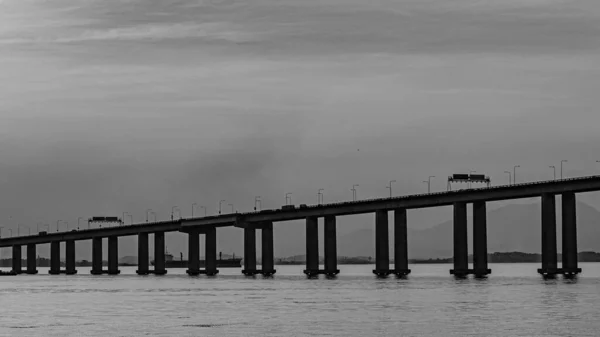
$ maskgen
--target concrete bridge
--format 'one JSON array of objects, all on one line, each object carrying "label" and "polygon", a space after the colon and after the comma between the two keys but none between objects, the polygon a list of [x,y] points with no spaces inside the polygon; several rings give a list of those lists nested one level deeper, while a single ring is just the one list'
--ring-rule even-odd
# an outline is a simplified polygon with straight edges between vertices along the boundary
[{"label": "concrete bridge", "polygon": [[[76,274],[75,263],[75,242],[83,240],[92,240],[92,274],[118,274],[118,237],[138,235],[138,274],[166,274],[164,233],[176,231],[188,233],[188,275],[217,275],[217,227],[237,227],[244,231],[244,267],[242,271],[245,275],[274,275],[273,224],[277,222],[302,219],[306,220],[306,275],[313,276],[320,274],[331,276],[337,275],[336,216],[373,213],[376,231],[375,266],[374,273],[379,276],[394,274],[400,276],[408,275],[407,222],[407,211],[411,209],[446,206],[454,206],[453,220],[454,266],[450,273],[461,277],[471,274],[481,277],[490,274],[487,258],[486,202],[493,201],[540,197],[542,205],[541,239],[542,243],[542,265],[538,272],[546,277],[561,274],[572,276],[581,272],[577,262],[576,194],[600,190],[600,175],[576,178],[406,196],[307,206],[288,209],[264,210],[259,212],[239,213],[112,227],[33,235],[0,239],[0,247],[12,247],[12,273],[37,274],[36,263],[27,263],[27,269],[23,270],[21,265],[22,247],[27,246],[27,261],[36,261],[36,245],[50,243],[51,261],[50,274]],[[562,268],[558,268],[555,195],[562,195]],[[468,203],[473,203],[473,269],[468,265],[467,208]],[[388,225],[388,215],[389,211],[394,211],[394,268],[390,269]],[[324,269],[319,269],[318,218],[324,218]],[[256,229],[262,232],[262,269],[257,269],[256,248]],[[150,233],[154,239],[155,258],[154,269],[150,271],[148,242]],[[108,238],[108,269],[104,270],[102,264],[102,242],[103,238]],[[200,235],[205,235],[205,268],[201,270],[199,249]],[[61,270],[60,245],[63,241],[66,246],[66,269]]]}]

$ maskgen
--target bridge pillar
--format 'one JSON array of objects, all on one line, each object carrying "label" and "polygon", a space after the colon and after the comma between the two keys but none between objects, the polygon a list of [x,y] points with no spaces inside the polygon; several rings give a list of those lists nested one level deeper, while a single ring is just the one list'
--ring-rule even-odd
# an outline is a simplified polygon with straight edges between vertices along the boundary
[{"label": "bridge pillar", "polygon": [[17,274],[21,274],[23,272],[22,269],[22,247],[19,245],[14,245],[16,246],[12,246],[12,272]]},{"label": "bridge pillar", "polygon": [[336,216],[325,216],[324,227],[324,235],[325,245],[324,249],[325,253],[325,274],[328,276],[334,276],[341,272],[337,268],[337,246],[336,223]]},{"label": "bridge pillar", "polygon": [[117,275],[121,273],[118,267],[118,236],[112,236],[108,238],[108,275]]},{"label": "bridge pillar", "polygon": [[90,273],[93,275],[101,275],[103,272],[102,249],[102,237],[93,237],[92,240],[92,269]]},{"label": "bridge pillar", "polygon": [[60,274],[61,270],[60,259],[60,241],[52,241],[50,244],[50,267],[49,274],[53,275],[57,275]]},{"label": "bridge pillar", "polygon": [[546,193],[542,195],[542,268],[537,271],[545,277],[551,277],[561,272],[557,267],[557,249],[556,224],[555,195]]},{"label": "bridge pillar", "polygon": [[378,210],[375,214],[375,270],[372,272],[379,277],[384,277],[394,272],[389,269],[389,240],[388,217],[388,210]]},{"label": "bridge pillar", "polygon": [[270,276],[275,274],[274,263],[273,233],[273,222],[267,222],[262,224],[261,230],[262,240],[262,268],[261,273],[265,276]]},{"label": "bridge pillar", "polygon": [[135,272],[139,275],[149,275],[149,258],[148,237],[148,233],[138,233],[138,268]]},{"label": "bridge pillar", "polygon": [[562,269],[564,276],[573,276],[581,272],[581,268],[578,268],[577,236],[576,221],[576,198],[574,193],[564,193],[562,196]]},{"label": "bridge pillar", "polygon": [[167,270],[165,268],[165,232],[155,232],[154,235],[154,242],[155,240],[154,248],[155,252],[154,253],[154,275],[163,275],[167,274]]},{"label": "bridge pillar", "polygon": [[395,269],[393,273],[398,276],[405,276],[411,273],[411,271],[408,267],[407,223],[407,209],[396,209],[394,212],[394,251]]},{"label": "bridge pillar", "polygon": [[195,229],[191,229],[188,233],[188,269],[186,273],[191,276],[196,276],[200,274],[200,253],[199,255],[200,244],[199,231]]},{"label": "bridge pillar", "polygon": [[217,244],[216,227],[210,227],[205,230],[205,268],[204,273],[209,276],[213,276],[219,273],[217,266]]},{"label": "bridge pillar", "polygon": [[474,273],[476,277],[482,277],[491,274],[491,269],[488,269],[487,244],[487,224],[486,203],[483,201],[473,202],[473,257]]},{"label": "bridge pillar", "polygon": [[36,244],[28,244],[27,247],[27,269],[26,273],[29,274],[37,274],[38,272],[36,266],[37,268],[37,259],[36,248]]},{"label": "bridge pillar", "polygon": [[312,277],[317,275],[320,273],[319,268],[319,255],[318,232],[318,217],[306,217],[306,268],[304,272],[307,276]]},{"label": "bridge pillar", "polygon": [[67,240],[66,243],[66,274],[68,275],[72,275],[77,274],[76,265],[76,258],[75,241],[73,240]]},{"label": "bridge pillar", "polygon": [[256,229],[248,225],[244,230],[244,268],[242,271],[243,274],[247,276],[252,276],[258,274],[256,263]]},{"label": "bridge pillar", "polygon": [[473,271],[468,268],[468,246],[467,223],[467,204],[464,202],[455,202],[454,206],[453,227],[454,249],[454,268],[449,272],[452,274],[459,277],[463,277],[473,272]]}]

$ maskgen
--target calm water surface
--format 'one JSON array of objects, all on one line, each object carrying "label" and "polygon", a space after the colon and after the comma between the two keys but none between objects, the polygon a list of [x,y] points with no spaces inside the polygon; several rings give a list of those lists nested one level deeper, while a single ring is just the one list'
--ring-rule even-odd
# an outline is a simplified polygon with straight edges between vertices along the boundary
[{"label": "calm water surface", "polygon": [[372,266],[340,266],[342,274],[337,278],[307,280],[302,274],[303,266],[277,266],[278,272],[274,278],[244,278],[238,269],[221,269],[221,274],[214,278],[186,276],[183,269],[171,269],[165,277],[135,275],[135,267],[121,267],[122,276],[91,276],[88,268],[79,268],[79,276],[48,276],[46,268],[40,268],[40,275],[32,276],[0,277],[0,336],[306,336],[313,335],[336,336],[598,336],[600,332],[600,264],[583,262],[584,273],[576,280],[544,280],[535,274],[538,264],[491,264],[494,274],[486,280],[456,280],[447,274],[451,265],[412,265],[413,273],[408,279],[375,279],[371,273]]}]

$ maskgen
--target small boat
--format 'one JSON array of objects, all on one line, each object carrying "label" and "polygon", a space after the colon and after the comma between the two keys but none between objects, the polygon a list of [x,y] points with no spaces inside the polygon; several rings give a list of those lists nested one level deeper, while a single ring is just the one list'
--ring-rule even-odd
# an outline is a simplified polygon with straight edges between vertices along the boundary
[{"label": "small boat", "polygon": [[[217,268],[241,268],[241,258],[236,258],[234,253],[233,257],[224,259],[223,260],[221,251],[217,260]],[[183,253],[180,253],[180,260],[174,260],[173,254],[167,253],[165,255],[165,268],[188,268],[188,261],[183,259]],[[200,259],[200,268],[205,268],[205,260]],[[154,259],[150,264],[154,265]]]}]

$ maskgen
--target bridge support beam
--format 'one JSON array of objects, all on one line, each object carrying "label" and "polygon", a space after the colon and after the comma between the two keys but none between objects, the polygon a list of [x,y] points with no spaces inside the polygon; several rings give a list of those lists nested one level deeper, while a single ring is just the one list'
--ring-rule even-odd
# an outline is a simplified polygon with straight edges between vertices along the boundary
[{"label": "bridge support beam", "polygon": [[117,275],[121,273],[118,267],[118,236],[112,236],[108,238],[108,275]]},{"label": "bridge support beam", "polygon": [[29,274],[36,274],[38,273],[37,266],[36,244],[28,244],[27,247],[27,269],[26,273]]},{"label": "bridge support beam", "polygon": [[325,275],[330,276],[334,276],[341,272],[337,268],[337,245],[336,222],[336,216],[325,216],[324,227],[324,236],[325,244],[324,248],[325,254]]},{"label": "bridge support beam", "polygon": [[411,273],[411,271],[408,267],[408,251],[407,228],[407,209],[396,209],[394,212],[394,253],[395,267],[394,274],[401,277],[405,276]]},{"label": "bridge support beam", "polygon": [[555,194],[543,194],[542,197],[542,268],[537,271],[545,277],[551,277],[562,272],[557,267],[557,249],[556,226]]},{"label": "bridge support beam", "polygon": [[135,272],[139,275],[149,275],[149,258],[148,237],[148,233],[139,233],[138,236],[138,268]]},{"label": "bridge support beam", "polygon": [[576,219],[576,198],[574,193],[563,193],[562,198],[562,271],[565,276],[573,277],[582,271],[578,266],[577,238]]},{"label": "bridge support beam", "polygon": [[93,237],[92,240],[92,269],[90,273],[93,275],[101,275],[103,272],[102,249],[102,237]]},{"label": "bridge support beam", "polygon": [[188,269],[186,273],[191,276],[196,276],[200,274],[200,256],[199,252],[200,246],[199,230],[193,229],[188,232]]},{"label": "bridge support beam", "polygon": [[52,241],[50,244],[50,267],[49,274],[52,275],[57,275],[61,273],[60,256],[60,241]]},{"label": "bridge support beam", "polygon": [[463,277],[474,272],[468,268],[468,246],[467,223],[467,204],[464,202],[456,202],[453,207],[454,207],[453,225],[454,253],[453,263],[455,268],[451,270],[450,273],[458,277]]},{"label": "bridge support beam", "polygon": [[219,273],[217,266],[217,244],[216,227],[210,227],[205,230],[205,269],[199,272],[209,276],[213,276]]},{"label": "bridge support beam", "polygon": [[473,202],[473,261],[475,277],[483,277],[491,273],[491,269],[488,269],[487,244],[487,224],[486,203],[483,201]]},{"label": "bridge support beam", "polygon": [[320,273],[319,266],[319,259],[318,228],[318,217],[306,217],[306,268],[304,271],[305,274],[310,277],[314,277]]},{"label": "bridge support beam", "polygon": [[66,269],[65,271],[67,275],[72,275],[77,274],[76,265],[76,258],[75,241],[73,240],[69,240],[67,241],[66,242]]},{"label": "bridge support beam", "polygon": [[165,232],[155,232],[154,235],[154,269],[153,273],[156,275],[164,275],[168,273],[165,267]]},{"label": "bridge support beam", "polygon": [[242,271],[243,274],[247,276],[253,276],[258,273],[257,269],[256,260],[256,228],[248,226],[244,229],[244,268]]},{"label": "bridge support beam", "polygon": [[266,222],[261,225],[262,245],[262,270],[259,271],[265,276],[271,276],[276,273],[274,266],[274,253],[273,230],[273,222]]},{"label": "bridge support beam", "polygon": [[389,267],[389,239],[388,216],[388,210],[378,210],[375,214],[375,270],[372,272],[379,277],[385,277],[392,273]]},{"label": "bridge support beam", "polygon": [[14,245],[16,246],[12,246],[12,272],[16,274],[20,274],[23,273],[22,268],[22,247],[19,245]]}]

